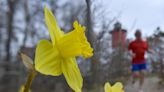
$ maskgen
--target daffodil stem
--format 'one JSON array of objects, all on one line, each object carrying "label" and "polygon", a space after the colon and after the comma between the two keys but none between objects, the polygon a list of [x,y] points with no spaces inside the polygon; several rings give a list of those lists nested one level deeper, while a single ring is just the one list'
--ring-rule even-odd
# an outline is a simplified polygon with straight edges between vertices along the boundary
[{"label": "daffodil stem", "polygon": [[30,87],[34,78],[35,78],[36,74],[36,72],[30,71],[28,75],[27,79],[24,90],[23,92],[29,92]]}]

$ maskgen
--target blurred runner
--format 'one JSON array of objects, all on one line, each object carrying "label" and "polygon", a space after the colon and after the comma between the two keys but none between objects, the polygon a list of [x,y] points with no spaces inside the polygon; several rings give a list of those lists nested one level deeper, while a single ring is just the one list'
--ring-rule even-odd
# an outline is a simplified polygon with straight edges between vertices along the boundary
[{"label": "blurred runner", "polygon": [[[133,78],[132,83],[134,84],[136,79],[139,79],[139,92],[143,92],[143,91],[142,87],[144,82],[145,72],[147,64],[146,65],[145,55],[146,51],[150,51],[148,50],[148,46],[147,42],[142,39],[142,35],[141,30],[137,29],[139,30],[136,30],[135,34],[135,38],[136,38],[134,41],[130,42],[129,47],[128,45],[128,49],[130,53],[130,54],[132,57],[132,74]],[[151,50],[150,52],[152,52]]]}]

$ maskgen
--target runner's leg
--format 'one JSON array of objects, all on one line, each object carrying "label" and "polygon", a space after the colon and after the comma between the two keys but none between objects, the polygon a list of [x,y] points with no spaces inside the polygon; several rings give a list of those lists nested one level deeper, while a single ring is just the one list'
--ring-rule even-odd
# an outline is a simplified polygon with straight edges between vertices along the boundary
[{"label": "runner's leg", "polygon": [[138,64],[132,64],[132,84],[136,83],[135,82],[139,77],[139,69]]},{"label": "runner's leg", "polygon": [[141,91],[143,88],[144,81],[145,77],[146,63],[142,64],[141,63],[139,67],[140,69],[140,73],[139,71],[140,75],[140,78],[139,85],[140,83],[139,88]]},{"label": "runner's leg", "polygon": [[138,78],[139,80],[140,73],[139,75],[139,71],[133,71],[132,78],[133,76],[132,80],[132,84],[134,84],[135,83]]},{"label": "runner's leg", "polygon": [[140,79],[139,83],[140,85],[140,89],[142,89],[145,77],[145,70],[141,70],[140,73]]}]

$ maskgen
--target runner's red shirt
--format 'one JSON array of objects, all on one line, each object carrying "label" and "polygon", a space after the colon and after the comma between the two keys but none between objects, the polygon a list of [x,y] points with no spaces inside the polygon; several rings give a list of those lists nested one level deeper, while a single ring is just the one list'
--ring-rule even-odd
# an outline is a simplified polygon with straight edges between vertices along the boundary
[{"label": "runner's red shirt", "polygon": [[141,40],[139,41],[135,40],[133,41],[129,44],[128,49],[132,51],[135,55],[132,60],[132,63],[135,64],[141,64],[145,63],[145,59],[144,55],[145,57],[145,53],[148,49],[148,45],[146,41]]}]

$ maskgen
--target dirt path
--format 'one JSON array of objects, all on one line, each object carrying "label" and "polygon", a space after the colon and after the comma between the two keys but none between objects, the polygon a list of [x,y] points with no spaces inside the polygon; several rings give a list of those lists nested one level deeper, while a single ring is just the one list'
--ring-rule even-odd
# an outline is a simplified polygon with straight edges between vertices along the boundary
[{"label": "dirt path", "polygon": [[[145,84],[144,82],[143,88],[144,92],[164,92],[164,86],[162,87],[161,85],[160,87],[158,83],[159,79],[155,77],[150,77],[145,79]],[[130,82],[125,88],[125,92],[138,92],[138,82],[136,82],[133,86]]]}]

